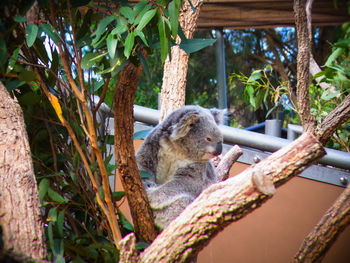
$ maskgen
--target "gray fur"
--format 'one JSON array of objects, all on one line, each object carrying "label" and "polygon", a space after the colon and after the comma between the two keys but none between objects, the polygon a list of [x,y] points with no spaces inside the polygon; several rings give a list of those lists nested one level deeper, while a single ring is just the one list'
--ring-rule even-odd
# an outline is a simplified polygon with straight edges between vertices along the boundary
[{"label": "gray fur", "polygon": [[[210,111],[199,106],[185,106],[170,114],[166,119],[154,128],[152,132],[148,135],[136,154],[138,168],[151,174],[150,183],[163,184],[172,178],[178,168],[184,167],[195,162],[207,162],[208,160],[221,153],[222,143],[223,138],[216,121]],[[210,143],[206,140],[210,138]],[[215,114],[216,118],[219,115]]]},{"label": "gray fur", "polygon": [[183,168],[179,168],[171,180],[164,184],[149,188],[147,192],[151,207],[153,209],[155,224],[161,229],[163,229],[169,225],[171,221],[175,219],[202,191],[212,184],[217,182],[217,176],[215,170],[210,162],[202,163],[193,163]]},{"label": "gray fur", "polygon": [[215,156],[221,154],[223,137],[217,125],[222,121],[223,114],[216,110],[211,111],[198,106],[186,106],[173,112],[148,135],[138,151],[136,156],[139,169],[150,173],[151,177],[148,181],[144,181],[151,206],[153,210],[156,224],[159,228],[163,229],[176,217],[206,188],[217,181],[217,175],[210,161]]}]

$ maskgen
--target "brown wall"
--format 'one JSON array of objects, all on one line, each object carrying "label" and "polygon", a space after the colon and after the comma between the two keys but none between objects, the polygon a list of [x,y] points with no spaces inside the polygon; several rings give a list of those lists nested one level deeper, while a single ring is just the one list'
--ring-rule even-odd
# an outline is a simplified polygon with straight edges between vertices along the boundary
[{"label": "brown wall", "polygon": [[[309,233],[322,216],[345,188],[335,186],[298,177],[297,176],[278,189],[276,195],[263,205],[252,213],[240,220],[231,224],[216,236],[200,253],[198,259],[198,263],[283,263],[291,262],[305,236]],[[348,227],[340,236],[323,261],[323,263],[350,263],[350,227]],[[240,163],[235,163],[230,172],[231,177],[249,167],[248,165]],[[121,208],[129,219],[130,215],[125,200]],[[120,182],[117,181],[117,189],[120,189]],[[140,141],[136,141],[136,147],[140,145]]]}]

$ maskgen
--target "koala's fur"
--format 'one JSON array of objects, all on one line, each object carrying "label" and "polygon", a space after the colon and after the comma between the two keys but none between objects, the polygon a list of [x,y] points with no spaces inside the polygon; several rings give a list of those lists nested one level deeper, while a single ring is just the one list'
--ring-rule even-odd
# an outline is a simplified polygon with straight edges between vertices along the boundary
[{"label": "koala's fur", "polygon": [[153,211],[155,223],[160,229],[164,229],[173,220],[205,189],[212,184],[217,183],[217,175],[213,166],[210,162],[193,163],[183,168],[179,168],[173,178],[164,184],[148,188],[147,192],[151,207]]},{"label": "koala's fur", "polygon": [[163,184],[172,178],[178,168],[184,167],[195,162],[205,162],[222,153],[222,142],[223,138],[218,126],[222,118],[222,114],[215,110],[210,111],[199,106],[184,106],[170,114],[164,121],[157,125],[147,137],[137,152],[136,157],[139,170],[148,172],[151,176],[150,181],[157,184]]},{"label": "koala's fur", "polygon": [[223,137],[217,125],[222,121],[222,112],[215,110],[209,110],[196,106],[185,106],[173,112],[148,135],[138,151],[136,156],[139,169],[150,173],[152,177],[148,180],[144,181],[151,206],[154,212],[155,220],[157,226],[162,229],[166,227],[172,220],[180,214],[185,207],[189,204],[206,188],[217,181],[217,176],[214,168],[209,160],[222,153],[222,143]]}]

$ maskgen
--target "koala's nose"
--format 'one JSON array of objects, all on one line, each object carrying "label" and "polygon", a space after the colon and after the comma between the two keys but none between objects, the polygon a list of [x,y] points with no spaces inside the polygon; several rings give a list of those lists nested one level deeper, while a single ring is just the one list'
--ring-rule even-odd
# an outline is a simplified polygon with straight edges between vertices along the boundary
[{"label": "koala's nose", "polygon": [[220,155],[222,152],[223,147],[222,142],[218,142],[215,149],[215,153],[213,154],[217,155]]}]

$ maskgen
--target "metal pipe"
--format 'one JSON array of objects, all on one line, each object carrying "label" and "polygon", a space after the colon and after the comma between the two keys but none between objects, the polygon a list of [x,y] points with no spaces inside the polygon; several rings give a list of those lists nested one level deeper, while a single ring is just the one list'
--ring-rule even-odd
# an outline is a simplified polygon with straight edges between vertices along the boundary
[{"label": "metal pipe", "polygon": [[225,48],[223,34],[221,30],[216,30],[215,32],[217,41],[216,42],[216,53],[217,73],[218,95],[218,107],[221,109],[227,109],[227,96],[226,75],[226,69],[225,52]]},{"label": "metal pipe", "polygon": [[[289,140],[276,137],[253,132],[241,129],[229,127],[230,126],[220,125],[220,129],[223,134],[225,142],[231,144],[236,144],[240,145],[255,148],[264,151],[272,152],[276,151],[290,143]],[[326,148],[327,155],[323,157],[319,162],[323,164],[345,169],[350,169],[350,153],[335,150]],[[159,111],[152,109],[136,105],[134,105],[134,114],[135,120],[149,124],[154,125],[158,124],[159,116]]]}]

